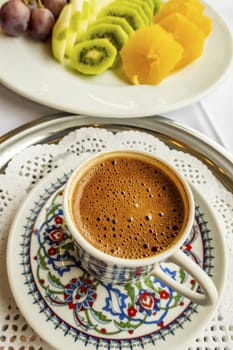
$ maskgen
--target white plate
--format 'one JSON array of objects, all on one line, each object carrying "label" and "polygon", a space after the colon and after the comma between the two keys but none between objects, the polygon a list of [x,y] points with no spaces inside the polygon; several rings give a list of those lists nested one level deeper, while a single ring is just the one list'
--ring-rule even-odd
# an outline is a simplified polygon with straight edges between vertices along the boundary
[{"label": "white plate", "polygon": [[[56,349],[85,350],[88,346],[88,350],[133,350],[142,349],[179,350],[187,348],[212,318],[221,298],[226,278],[227,265],[223,234],[210,207],[195,189],[193,189],[196,205],[195,223],[189,238],[181,248],[210,275],[216,285],[219,295],[218,304],[206,307],[197,305],[182,297],[162,283],[155,279],[146,279],[136,283],[129,283],[127,287],[96,284],[95,280],[84,272],[75,258],[70,235],[63,220],[62,203],[63,188],[74,165],[68,163],[48,176],[31,191],[16,217],[9,236],[7,254],[7,266],[10,285],[15,299],[22,313],[28,322],[40,336]],[[163,269],[191,289],[198,287],[189,275],[174,265],[163,263]]]},{"label": "white plate", "polygon": [[73,113],[78,113],[101,117],[132,117],[149,116],[169,112],[192,103],[200,99],[219,83],[227,72],[233,56],[233,47],[231,34],[223,19],[217,14],[215,10],[206,5],[206,12],[213,20],[213,31],[206,41],[204,53],[201,58],[191,65],[167,78],[159,86],[133,86],[126,83],[111,72],[107,72],[97,77],[84,78],[66,69],[52,58],[49,46],[21,38],[10,38],[0,33],[0,82],[12,90],[36,102],[61,110]]}]

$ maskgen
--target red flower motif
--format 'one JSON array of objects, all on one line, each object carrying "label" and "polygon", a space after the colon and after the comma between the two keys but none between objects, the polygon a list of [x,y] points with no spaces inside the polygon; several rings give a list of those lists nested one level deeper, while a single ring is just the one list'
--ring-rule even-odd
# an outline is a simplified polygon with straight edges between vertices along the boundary
[{"label": "red flower motif", "polygon": [[191,251],[192,249],[192,245],[188,244],[185,246],[185,247],[187,251]]},{"label": "red flower motif", "polygon": [[156,297],[155,293],[151,293],[145,290],[141,290],[137,301],[136,304],[140,312],[141,312],[150,316],[155,312],[158,310],[160,300]]},{"label": "red flower motif", "polygon": [[79,311],[84,311],[89,309],[93,307],[96,297],[97,297],[95,284],[94,286],[90,279],[88,282],[81,277],[79,278],[72,278],[68,284],[66,285],[64,293],[64,297],[65,301],[70,309],[74,309],[78,312]]},{"label": "red flower motif", "polygon": [[142,268],[141,267],[137,267],[136,269],[136,273],[135,276],[137,276],[137,277],[142,275]]},{"label": "red flower motif", "polygon": [[129,335],[130,334],[133,334],[135,332],[133,331],[135,330],[132,329],[128,330]]},{"label": "red flower motif", "polygon": [[48,249],[48,253],[50,256],[55,255],[56,255],[57,251],[57,249],[53,247],[51,247]]},{"label": "red flower motif", "polygon": [[162,290],[159,294],[160,294],[160,298],[163,299],[168,299],[170,295],[166,290]]},{"label": "red flower motif", "polygon": [[87,288],[86,286],[81,286],[80,288],[80,292],[84,294],[86,294],[88,289]]},{"label": "red flower motif", "polygon": [[131,317],[132,317],[136,316],[137,312],[137,309],[132,306],[128,308],[127,313],[128,311],[128,316]]},{"label": "red flower motif", "polygon": [[64,240],[65,235],[63,231],[64,230],[59,229],[55,229],[50,232],[50,237],[51,241],[55,242],[59,242],[63,240]]},{"label": "red flower motif", "polygon": [[58,215],[55,219],[56,224],[62,224],[63,222],[63,218],[59,216]]},{"label": "red flower motif", "polygon": [[106,333],[107,332],[106,328],[102,328],[100,331],[103,333]]},{"label": "red flower motif", "polygon": [[75,309],[76,307],[76,306],[73,302],[69,302],[68,305],[69,309]]}]

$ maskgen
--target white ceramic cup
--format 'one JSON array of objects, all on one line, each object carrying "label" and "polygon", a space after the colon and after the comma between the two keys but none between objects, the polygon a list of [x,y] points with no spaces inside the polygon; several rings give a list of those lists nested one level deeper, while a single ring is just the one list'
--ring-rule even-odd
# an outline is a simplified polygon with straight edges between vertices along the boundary
[{"label": "white ceramic cup", "polygon": [[[131,280],[137,279],[149,274],[157,278],[168,286],[172,288],[185,297],[201,305],[208,305],[217,303],[218,294],[217,290],[213,282],[203,269],[182,252],[180,248],[188,236],[192,229],[195,211],[195,204],[191,189],[187,182],[179,172],[167,162],[160,158],[144,152],[129,150],[118,150],[120,151],[101,152],[91,157],[82,163],[73,173],[69,179],[65,187],[63,208],[65,220],[69,230],[71,232],[80,261],[84,269],[96,278],[105,283],[125,284]],[[180,186],[182,186],[188,210],[188,214],[178,239],[173,245],[161,252],[149,257],[137,259],[128,259],[115,257],[101,251],[89,243],[78,230],[72,217],[71,202],[73,191],[80,178],[98,162],[110,158],[121,155],[122,154],[147,159],[151,162],[158,162],[162,165],[162,169],[168,169],[169,176]],[[188,272],[198,283],[201,288],[201,292],[191,290],[169,276],[160,268],[160,263],[165,261],[174,263]]]}]

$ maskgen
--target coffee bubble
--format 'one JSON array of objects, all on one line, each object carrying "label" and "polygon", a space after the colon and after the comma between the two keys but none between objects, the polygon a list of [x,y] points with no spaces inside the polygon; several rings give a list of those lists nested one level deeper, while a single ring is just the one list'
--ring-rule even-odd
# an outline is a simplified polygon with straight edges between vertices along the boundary
[{"label": "coffee bubble", "polygon": [[145,218],[147,221],[151,221],[153,218],[152,214],[149,214],[145,216]]}]

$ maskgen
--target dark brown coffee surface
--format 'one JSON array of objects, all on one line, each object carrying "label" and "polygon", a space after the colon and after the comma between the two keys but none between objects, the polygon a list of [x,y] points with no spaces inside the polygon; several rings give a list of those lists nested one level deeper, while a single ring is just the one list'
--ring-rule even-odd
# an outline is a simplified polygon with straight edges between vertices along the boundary
[{"label": "dark brown coffee surface", "polygon": [[73,218],[79,231],[93,246],[107,254],[121,258],[136,259],[152,256],[163,251],[175,243],[179,236],[180,229],[184,219],[184,206],[182,197],[176,185],[165,172],[161,171],[156,165],[148,163],[143,159],[134,159],[129,156],[121,156],[113,159],[105,160],[95,165],[92,169],[87,171],[75,187],[72,200]]}]

